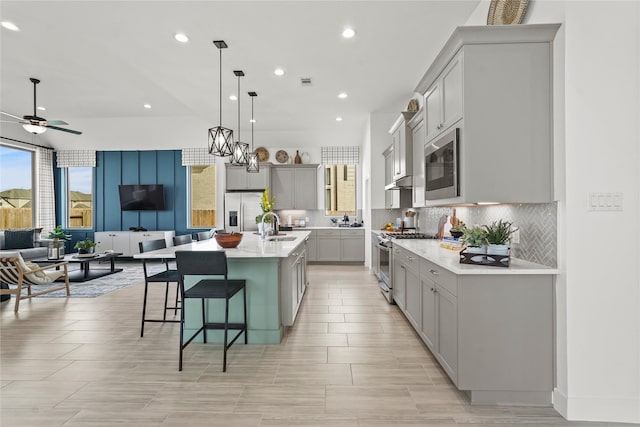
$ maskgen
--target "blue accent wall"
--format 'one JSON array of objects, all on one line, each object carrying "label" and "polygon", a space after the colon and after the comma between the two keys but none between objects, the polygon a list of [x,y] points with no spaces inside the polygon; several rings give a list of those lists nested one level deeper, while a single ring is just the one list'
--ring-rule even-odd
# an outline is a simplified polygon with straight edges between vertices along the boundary
[{"label": "blue accent wall", "polygon": [[[161,151],[98,151],[94,173],[94,229],[90,231],[86,230],[71,230],[72,239],[67,246],[67,250],[71,250],[75,241],[89,237],[93,238],[93,231],[128,231],[129,227],[141,226],[150,231],[175,230],[176,235],[189,233],[200,230],[187,229],[187,186],[186,168],[181,163],[181,150],[165,150]],[[120,207],[118,186],[122,184],[164,184],[165,210],[159,211],[122,211]],[[58,225],[64,222],[60,216],[62,195],[61,180],[62,169],[55,168],[56,208]]]}]

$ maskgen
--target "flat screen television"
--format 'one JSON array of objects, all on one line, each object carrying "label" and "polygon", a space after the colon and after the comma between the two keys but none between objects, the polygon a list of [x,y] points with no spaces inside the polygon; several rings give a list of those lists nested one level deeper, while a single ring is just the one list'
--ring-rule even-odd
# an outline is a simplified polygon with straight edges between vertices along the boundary
[{"label": "flat screen television", "polygon": [[164,210],[164,199],[163,184],[150,184],[148,185],[119,185],[119,192],[121,208],[124,211],[155,210]]}]

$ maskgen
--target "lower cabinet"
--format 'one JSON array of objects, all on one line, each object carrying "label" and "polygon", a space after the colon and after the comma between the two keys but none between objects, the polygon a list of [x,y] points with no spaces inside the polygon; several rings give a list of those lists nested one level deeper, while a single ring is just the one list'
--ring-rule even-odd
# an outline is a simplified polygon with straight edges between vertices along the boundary
[{"label": "lower cabinet", "polygon": [[117,253],[122,253],[122,256],[129,257],[139,253],[139,242],[143,241],[163,239],[166,241],[168,247],[173,245],[172,239],[175,235],[175,231],[152,231],[142,232],[120,231],[106,231],[104,232],[95,232],[94,239],[96,243],[96,253],[102,253],[108,250],[112,250]]},{"label": "lower cabinet", "polygon": [[553,387],[553,274],[494,274],[484,269],[477,274],[456,274],[397,245],[393,250],[393,270],[394,300],[458,389],[466,391],[472,403],[550,406]]},{"label": "lower cabinet", "polygon": [[298,309],[306,289],[307,282],[305,245],[301,244],[287,259],[282,260],[280,264],[281,308],[282,322],[284,326],[291,326],[294,324]]},{"label": "lower cabinet", "polygon": [[346,229],[333,228],[329,229],[320,229],[312,230],[308,243],[308,262],[359,262],[363,263],[365,258],[365,247],[364,230],[348,228]]}]

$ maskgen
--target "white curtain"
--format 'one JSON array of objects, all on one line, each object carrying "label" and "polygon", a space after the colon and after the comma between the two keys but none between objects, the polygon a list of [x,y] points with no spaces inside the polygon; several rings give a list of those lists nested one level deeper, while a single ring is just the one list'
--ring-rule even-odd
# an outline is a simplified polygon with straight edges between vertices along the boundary
[{"label": "white curtain", "polygon": [[38,181],[38,185],[34,186],[37,190],[38,199],[37,204],[38,214],[37,225],[43,228],[43,237],[55,227],[55,201],[53,171],[53,153],[51,149],[41,148],[37,148]]}]

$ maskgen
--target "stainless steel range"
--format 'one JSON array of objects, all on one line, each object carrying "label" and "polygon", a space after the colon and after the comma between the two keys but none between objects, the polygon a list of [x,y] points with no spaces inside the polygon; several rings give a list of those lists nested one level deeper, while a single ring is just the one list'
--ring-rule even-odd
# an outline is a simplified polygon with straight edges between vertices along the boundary
[{"label": "stainless steel range", "polygon": [[422,233],[410,232],[406,233],[398,232],[392,232],[390,233],[382,233],[377,235],[378,241],[377,245],[378,253],[378,260],[379,284],[382,293],[389,303],[393,303],[393,285],[392,281],[393,273],[392,269],[393,263],[392,255],[393,253],[392,249],[393,245],[392,241],[396,239],[431,239],[435,237]]}]

